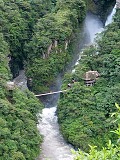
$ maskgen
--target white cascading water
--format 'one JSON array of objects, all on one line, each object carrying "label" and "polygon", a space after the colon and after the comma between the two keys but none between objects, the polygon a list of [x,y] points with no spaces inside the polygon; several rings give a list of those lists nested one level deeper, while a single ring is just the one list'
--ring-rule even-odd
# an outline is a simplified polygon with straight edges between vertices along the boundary
[{"label": "white cascading water", "polygon": [[113,18],[114,14],[115,16],[116,10],[116,4],[115,6],[108,17],[107,18],[105,25],[106,26],[108,25],[112,22]]},{"label": "white cascading water", "polygon": [[39,160],[72,160],[73,158],[71,154],[70,147],[70,146],[66,144],[63,138],[59,132],[59,127],[57,121],[57,116],[55,114],[57,106],[49,108],[44,108],[41,115],[41,119],[38,126],[39,129],[41,134],[44,135],[44,141],[42,145],[42,153],[40,157],[39,156]]},{"label": "white cascading water", "polygon": [[[97,34],[101,33],[104,29],[103,24],[98,17],[94,15],[89,13],[90,14],[87,14],[85,21],[85,27],[84,25],[85,29],[84,29],[86,36],[87,34],[88,39],[86,44],[89,45],[93,43],[94,43],[95,39],[97,36]],[[106,26],[112,23],[113,19],[114,14],[115,16],[116,10],[116,4],[113,9],[107,18],[106,23],[105,21],[105,26]],[[81,54],[75,64],[75,66],[79,64],[79,60],[81,59]],[[72,72],[73,74],[75,71],[75,69],[73,69]],[[97,22],[99,23],[96,23]]]},{"label": "white cascading water", "polygon": [[[42,114],[40,114],[41,119],[40,117],[39,121],[38,128],[41,134],[43,135],[44,139],[41,149],[42,151],[40,157],[39,156],[38,160],[73,160],[73,157],[71,151],[72,147],[66,143],[60,133],[59,129],[59,125],[58,125],[56,113],[57,105],[53,106],[48,107],[50,108],[45,108],[42,110]],[[87,45],[89,45],[93,43],[97,33],[100,33],[103,29],[103,25],[100,19],[96,16],[90,13],[89,12],[86,16],[84,28],[84,37],[86,37],[84,40],[84,44]],[[111,23],[113,21],[109,19],[109,23]],[[78,63],[79,59],[78,60],[75,65]],[[115,10],[114,8],[113,10]]]},{"label": "white cascading water", "polygon": [[[85,39],[84,45],[88,46],[92,44],[93,44],[94,41],[97,35],[97,34],[102,32],[104,28],[103,29],[103,24],[99,17],[91,13],[88,13],[86,16],[84,26],[84,34],[83,32]],[[81,55],[80,53],[78,60],[76,61],[75,66],[79,64],[79,60],[81,59]],[[75,69],[73,69],[72,72],[73,74],[75,71]]]},{"label": "white cascading water", "polygon": [[103,24],[100,19],[101,18],[97,18],[99,17],[94,15],[90,13],[88,14],[87,15],[85,21],[85,31],[88,36],[88,45],[92,44],[94,41],[98,33],[102,32],[103,30]]}]

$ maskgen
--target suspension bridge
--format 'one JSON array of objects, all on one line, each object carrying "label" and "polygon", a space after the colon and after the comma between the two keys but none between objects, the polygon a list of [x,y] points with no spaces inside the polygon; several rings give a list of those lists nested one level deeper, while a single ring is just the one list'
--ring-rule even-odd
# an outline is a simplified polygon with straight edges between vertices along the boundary
[{"label": "suspension bridge", "polygon": [[63,93],[69,90],[67,89],[68,90],[63,90],[52,92],[39,94],[38,95],[34,95],[37,97],[50,95],[61,93]]}]

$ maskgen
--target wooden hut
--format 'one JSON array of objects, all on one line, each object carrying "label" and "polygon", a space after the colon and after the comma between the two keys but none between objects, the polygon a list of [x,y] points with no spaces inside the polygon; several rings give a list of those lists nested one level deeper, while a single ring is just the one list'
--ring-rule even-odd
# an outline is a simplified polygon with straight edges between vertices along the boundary
[{"label": "wooden hut", "polygon": [[84,78],[84,79],[86,86],[92,86],[96,81],[96,79],[101,75],[96,71],[89,71],[85,73]]}]

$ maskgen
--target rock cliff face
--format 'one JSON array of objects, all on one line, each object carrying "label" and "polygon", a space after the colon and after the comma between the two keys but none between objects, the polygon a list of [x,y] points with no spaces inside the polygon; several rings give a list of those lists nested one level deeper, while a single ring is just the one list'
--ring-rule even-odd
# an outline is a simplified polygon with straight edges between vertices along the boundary
[{"label": "rock cliff face", "polygon": [[104,23],[106,19],[108,14],[110,13],[112,9],[116,2],[115,0],[87,0],[87,2],[88,10],[94,13],[95,14],[99,15],[103,21]]},{"label": "rock cliff face", "polygon": [[120,0],[116,0],[117,8],[120,8]]}]

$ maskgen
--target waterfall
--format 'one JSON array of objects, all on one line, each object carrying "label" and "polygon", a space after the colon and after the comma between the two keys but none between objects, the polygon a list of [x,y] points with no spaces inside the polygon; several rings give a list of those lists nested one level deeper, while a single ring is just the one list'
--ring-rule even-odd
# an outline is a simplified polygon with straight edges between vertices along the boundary
[{"label": "waterfall", "polygon": [[93,13],[88,13],[90,14],[87,14],[85,21],[85,27],[84,25],[85,30],[86,31],[84,31],[86,35],[85,36],[87,35],[87,41],[88,45],[93,43],[98,33],[102,32],[103,30],[103,24],[98,16],[91,14]]},{"label": "waterfall", "polygon": [[112,23],[113,19],[114,14],[115,16],[116,10],[116,5],[115,5],[109,16],[108,16],[106,21],[105,26],[110,25],[108,24]]}]

